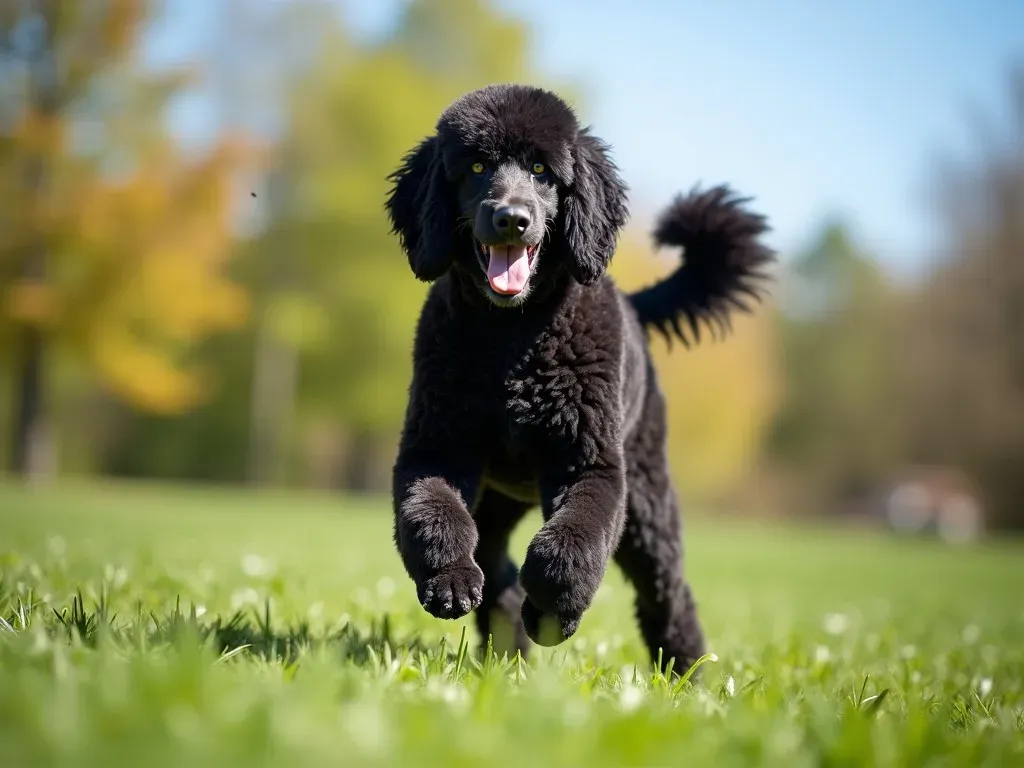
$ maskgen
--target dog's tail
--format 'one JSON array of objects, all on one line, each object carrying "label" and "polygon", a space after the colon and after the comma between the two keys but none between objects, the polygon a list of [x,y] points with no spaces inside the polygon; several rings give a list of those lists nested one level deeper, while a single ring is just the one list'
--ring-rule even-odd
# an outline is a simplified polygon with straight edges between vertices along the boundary
[{"label": "dog's tail", "polygon": [[719,333],[724,336],[732,329],[730,314],[734,309],[749,313],[763,297],[763,283],[771,277],[766,270],[775,261],[775,253],[757,239],[769,230],[765,218],[741,207],[750,199],[738,197],[725,185],[702,191],[695,189],[688,194],[678,196],[658,219],[653,233],[656,246],[683,247],[683,263],[677,270],[662,281],[628,296],[645,329],[655,328],[671,343],[671,330],[688,348],[692,343],[699,343],[703,323],[714,337]]}]

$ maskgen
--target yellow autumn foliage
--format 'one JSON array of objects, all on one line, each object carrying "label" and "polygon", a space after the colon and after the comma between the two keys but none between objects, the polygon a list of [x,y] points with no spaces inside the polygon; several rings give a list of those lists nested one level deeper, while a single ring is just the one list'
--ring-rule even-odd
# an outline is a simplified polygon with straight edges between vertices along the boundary
[{"label": "yellow autumn foliage", "polygon": [[85,349],[108,386],[127,400],[155,412],[177,412],[196,405],[207,391],[202,371],[185,369],[177,353],[200,340],[207,334],[239,327],[248,316],[248,300],[243,290],[228,279],[223,270],[232,251],[230,224],[230,177],[234,153],[229,145],[221,147],[194,167],[168,166],[145,169],[116,187],[96,189],[97,215],[109,225],[94,232],[93,248],[113,258],[115,269],[98,299],[104,308],[85,320]]},{"label": "yellow autumn foliage", "polygon": [[[210,333],[238,328],[247,318],[249,307],[246,292],[228,278],[226,268],[233,251],[231,179],[240,162],[256,158],[252,147],[229,137],[196,162],[182,156],[170,143],[159,144],[159,151],[139,158],[127,176],[105,175],[74,156],[59,121],[28,115],[8,139],[3,156],[3,201],[16,225],[0,255],[12,274],[2,292],[0,341],[15,324],[34,324],[46,328],[52,343],[80,355],[101,385],[136,407],[160,413],[177,413],[197,405],[209,391],[210,376],[186,363],[189,348]],[[27,279],[15,275],[24,248],[42,248],[46,265],[44,277]],[[36,196],[19,194],[19,180],[32,160],[42,165],[48,181],[44,192]]]},{"label": "yellow autumn foliage", "polygon": [[[700,502],[712,501],[730,492],[756,458],[778,398],[780,383],[772,324],[767,306],[761,306],[752,316],[738,313],[733,318],[733,333],[715,342],[708,333],[702,333],[700,344],[687,349],[676,340],[669,346],[658,332],[652,332],[650,342],[661,385],[668,404],[670,462],[678,488],[685,499]],[[635,290],[662,278],[678,266],[678,253],[667,251],[655,254],[651,247],[644,247],[641,235],[631,229],[623,238],[610,271],[623,290]]]}]

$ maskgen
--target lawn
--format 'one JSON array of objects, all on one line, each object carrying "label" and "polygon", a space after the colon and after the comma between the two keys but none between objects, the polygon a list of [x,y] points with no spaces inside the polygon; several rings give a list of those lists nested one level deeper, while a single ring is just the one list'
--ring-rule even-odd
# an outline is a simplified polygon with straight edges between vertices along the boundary
[{"label": "lawn", "polygon": [[[653,674],[632,621],[630,592],[612,568],[575,638],[522,662],[479,655],[471,619],[445,623],[424,614],[391,546],[388,503],[323,495],[82,483],[32,491],[0,485],[0,684],[0,762],[12,766],[388,765],[607,766],[1024,765],[1024,545],[1002,541],[958,549],[927,541],[899,541],[868,531],[746,522],[705,516],[688,521],[688,565],[713,653],[698,682]],[[538,519],[523,525],[515,546],[521,555]]]}]

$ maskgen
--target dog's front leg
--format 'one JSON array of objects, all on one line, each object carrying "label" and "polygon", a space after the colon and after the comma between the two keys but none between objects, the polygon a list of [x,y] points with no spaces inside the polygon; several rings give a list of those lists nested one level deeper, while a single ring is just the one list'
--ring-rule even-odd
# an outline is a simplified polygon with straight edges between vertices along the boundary
[{"label": "dog's front leg", "polygon": [[576,471],[544,478],[542,482],[545,523],[530,544],[520,574],[520,581],[526,593],[522,614],[527,633],[533,641],[541,645],[556,645],[576,632],[584,612],[588,609],[621,537],[625,519],[626,485],[621,450],[616,450],[592,465]]},{"label": "dog's front leg", "polygon": [[482,598],[483,574],[473,557],[479,535],[470,512],[479,484],[480,468],[433,461],[427,462],[400,453],[395,467],[393,495],[395,519],[395,542],[406,570],[415,583],[420,603],[432,616],[447,619],[460,618],[479,606]]}]

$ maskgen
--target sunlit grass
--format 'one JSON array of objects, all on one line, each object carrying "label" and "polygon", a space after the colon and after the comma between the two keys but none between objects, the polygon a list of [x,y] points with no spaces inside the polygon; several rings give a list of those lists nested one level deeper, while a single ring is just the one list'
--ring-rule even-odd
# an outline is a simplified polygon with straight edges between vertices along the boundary
[{"label": "sunlit grass", "polygon": [[[543,765],[1011,765],[1024,759],[1024,605],[1018,597],[1024,546],[1001,542],[960,549],[924,541],[900,542],[859,530],[802,529],[698,517],[687,531],[688,566],[713,651],[696,680],[654,673],[633,626],[630,591],[612,569],[576,638],[523,660],[480,651],[471,621],[441,622],[423,613],[392,549],[387,503],[303,494],[85,485],[33,492],[0,486],[0,750],[9,765],[518,765],[539,760]],[[514,546],[520,554],[538,521],[523,526]]]}]

